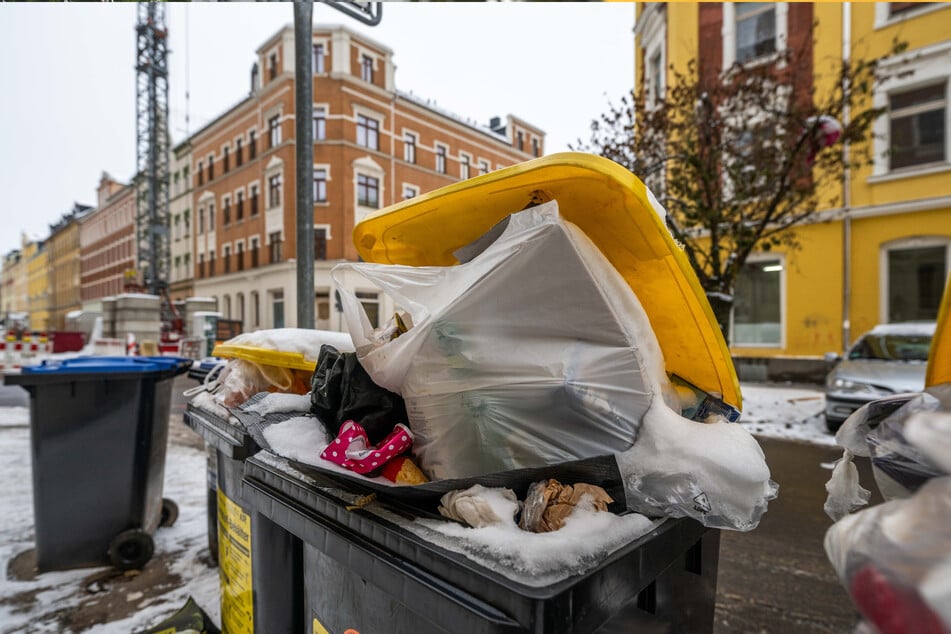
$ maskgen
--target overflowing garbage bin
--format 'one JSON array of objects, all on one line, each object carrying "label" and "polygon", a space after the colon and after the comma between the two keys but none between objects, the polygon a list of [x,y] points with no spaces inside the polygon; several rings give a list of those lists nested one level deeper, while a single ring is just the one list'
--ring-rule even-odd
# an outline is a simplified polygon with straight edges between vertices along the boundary
[{"label": "overflowing garbage bin", "polygon": [[252,524],[251,565],[255,596],[253,626],[262,632],[282,629],[258,610],[258,593],[270,583],[287,589],[281,608],[309,632],[551,632],[712,631],[720,529],[752,530],[777,492],[758,443],[736,422],[741,404],[738,380],[726,345],[696,277],[664,225],[664,212],[636,176],[606,159],[576,153],[546,157],[464,181],[370,215],[356,226],[353,237],[362,262],[339,263],[331,272],[353,346],[347,352],[321,345],[306,401],[282,393],[240,371],[233,374],[221,421],[247,432],[256,451],[243,459],[239,500],[243,514],[265,519],[299,545],[299,557],[275,567],[265,535]]},{"label": "overflowing garbage bin", "polygon": [[172,383],[175,376],[186,372],[191,360],[167,357],[81,357],[59,361],[48,361],[4,377],[5,383],[24,387],[30,394],[33,492],[37,568],[42,571],[109,564],[121,569],[142,568],[154,553],[153,533],[159,525],[170,525],[178,515],[175,503],[162,497]]}]

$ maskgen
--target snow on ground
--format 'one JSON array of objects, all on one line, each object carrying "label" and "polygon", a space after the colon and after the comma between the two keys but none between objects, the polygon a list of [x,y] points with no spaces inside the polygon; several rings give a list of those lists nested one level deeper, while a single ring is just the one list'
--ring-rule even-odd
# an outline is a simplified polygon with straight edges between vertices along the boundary
[{"label": "snow on ground", "polygon": [[[142,593],[117,582],[104,581],[104,594],[121,593],[115,600],[127,603],[124,616],[103,625],[90,624],[74,629],[68,626],[70,612],[89,611],[90,593],[96,591],[97,575],[109,580],[110,568],[98,568],[46,573],[22,581],[10,572],[16,558],[34,547],[28,407],[0,407],[0,526],[0,632],[84,632],[96,634],[129,634],[157,624],[181,608],[191,595],[216,623],[220,623],[218,568],[208,566],[205,461],[203,451],[170,443],[167,455],[164,496],[175,500],[181,510],[176,524],[169,528],[160,528],[155,534],[156,554],[149,566],[163,566],[163,586]],[[754,435],[833,445],[834,437],[826,431],[823,417],[824,397],[820,388],[755,384],[743,384],[744,410],[740,423]]]}]

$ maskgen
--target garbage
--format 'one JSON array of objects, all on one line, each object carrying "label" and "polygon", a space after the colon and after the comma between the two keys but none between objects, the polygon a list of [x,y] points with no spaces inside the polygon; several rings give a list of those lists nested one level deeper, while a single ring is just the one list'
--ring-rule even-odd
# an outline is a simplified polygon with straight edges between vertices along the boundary
[{"label": "garbage", "polygon": [[438,510],[440,514],[449,519],[455,520],[475,528],[505,524],[514,524],[516,516],[521,508],[515,494],[511,489],[503,488],[487,488],[477,484],[467,489],[448,492],[441,498]]},{"label": "garbage", "polygon": [[577,483],[573,485],[565,485],[553,479],[536,482],[529,488],[518,526],[524,530],[539,533],[555,531],[563,527],[567,519],[578,509],[601,512],[607,511],[613,500],[601,487],[584,483]]},{"label": "garbage", "polygon": [[413,435],[405,425],[397,424],[388,436],[375,445],[371,444],[362,426],[349,419],[341,426],[339,435],[320,453],[321,458],[360,474],[365,474],[382,469],[384,465],[410,448],[413,443]]},{"label": "garbage", "polygon": [[151,628],[139,632],[136,634],[220,634],[220,631],[205,611],[195,602],[193,598],[189,597],[185,605],[172,616]]},{"label": "garbage", "polygon": [[644,309],[613,267],[578,228],[560,219],[556,201],[513,214],[500,237],[467,263],[451,267],[416,267],[355,263],[338,264],[332,271],[335,281],[352,272],[381,289],[403,310],[404,321],[413,327],[397,338],[382,342],[355,294],[340,287],[343,308],[360,362],[375,383],[405,398],[410,427],[416,436],[414,452],[424,472],[435,480],[466,477],[529,467],[538,467],[627,450],[635,442],[644,412],[661,393],[660,381],[665,375],[659,348]]},{"label": "garbage", "polygon": [[379,386],[371,379],[353,352],[341,352],[331,345],[321,346],[312,382],[310,411],[325,425],[329,435],[338,436],[344,422],[352,420],[359,422],[371,443],[375,445],[383,440],[399,424],[406,426],[408,422],[404,402],[400,395]]}]

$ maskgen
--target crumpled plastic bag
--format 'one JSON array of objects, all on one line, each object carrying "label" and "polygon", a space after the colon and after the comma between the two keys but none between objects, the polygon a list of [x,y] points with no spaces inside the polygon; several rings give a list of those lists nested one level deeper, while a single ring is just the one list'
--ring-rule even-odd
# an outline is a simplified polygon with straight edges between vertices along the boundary
[{"label": "crumpled plastic bag", "polygon": [[827,555],[838,576],[864,617],[875,626],[880,634],[917,633],[945,633],[951,631],[951,506],[951,476],[930,479],[911,497],[893,500],[849,515],[835,523],[826,533],[824,544]]},{"label": "crumpled plastic bag", "polygon": [[[663,359],[645,311],[617,271],[582,231],[559,217],[555,200],[512,215],[499,238],[465,264],[444,267],[343,263],[333,269],[349,330],[362,365],[377,384],[403,396],[416,441],[414,450],[422,469],[433,479],[461,478],[522,468],[540,467],[622,451],[634,444],[643,414],[654,398],[661,398],[659,382],[664,376]],[[389,340],[380,333],[393,333],[392,327],[373,328],[357,296],[342,281],[347,276],[376,286],[399,306],[409,330]]]},{"label": "crumpled plastic bag", "polygon": [[927,392],[913,395],[899,395],[882,399],[863,405],[846,420],[836,435],[836,442],[844,448],[843,458],[838,461],[826,486],[829,495],[824,506],[827,515],[835,521],[868,503],[869,492],[860,485],[857,471],[852,463],[852,456],[857,455],[871,458],[875,480],[884,499],[888,500],[908,496],[929,479],[946,474],[946,470],[937,467],[928,457],[928,449],[911,444],[905,434],[905,426],[916,413],[931,415],[942,406],[940,401]]},{"label": "crumpled plastic bag", "polygon": [[563,484],[553,478],[533,483],[528,489],[519,522],[519,527],[524,530],[539,533],[559,530],[576,509],[603,512],[608,511],[608,505],[615,502],[602,487],[585,483],[577,483],[573,485]]}]

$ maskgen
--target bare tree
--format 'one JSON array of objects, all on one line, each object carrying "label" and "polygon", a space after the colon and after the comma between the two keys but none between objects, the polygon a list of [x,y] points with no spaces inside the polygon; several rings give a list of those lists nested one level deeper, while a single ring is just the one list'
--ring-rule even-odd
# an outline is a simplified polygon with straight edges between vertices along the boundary
[{"label": "bare tree", "polygon": [[[814,221],[819,210],[836,208],[841,197],[843,173],[872,161],[871,140],[873,123],[886,109],[873,106],[873,93],[886,78],[879,58],[843,60],[834,71],[836,75],[825,90],[818,89],[812,75],[812,56],[808,50],[788,50],[776,54],[769,63],[737,65],[723,72],[705,70],[695,59],[684,69],[670,68],[671,81],[665,95],[652,94],[644,84],[592,122],[590,142],[579,141],[573,149],[596,153],[616,161],[644,179],[668,212],[668,225],[697,274],[726,337],[733,303],[735,282],[750,254],[782,245],[797,248],[795,227]],[[895,41],[889,55],[902,51],[906,45]]]}]

